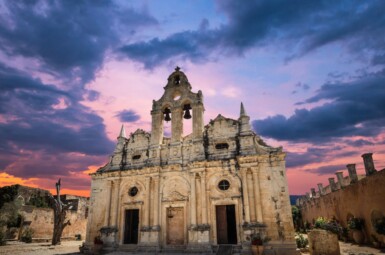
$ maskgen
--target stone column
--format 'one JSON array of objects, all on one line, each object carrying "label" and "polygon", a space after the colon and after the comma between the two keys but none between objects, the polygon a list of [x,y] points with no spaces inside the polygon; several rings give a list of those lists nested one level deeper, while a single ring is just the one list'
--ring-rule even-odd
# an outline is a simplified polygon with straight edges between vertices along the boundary
[{"label": "stone column", "polygon": [[338,172],[335,173],[337,177],[338,181],[339,185],[340,183],[340,186],[341,190],[344,186],[343,173],[342,171]]},{"label": "stone column", "polygon": [[257,221],[261,223],[263,221],[262,208],[260,190],[260,185],[257,171],[253,171],[252,173],[253,177],[254,189],[255,204],[256,216]]},{"label": "stone column", "polygon": [[206,193],[206,173],[204,172],[202,172],[201,177],[201,195],[202,219],[202,224],[207,224],[207,210]]},{"label": "stone column", "polygon": [[107,202],[106,215],[105,219],[104,226],[110,226],[110,222],[111,206],[112,188],[113,188],[112,181],[107,180]]},{"label": "stone column", "polygon": [[172,109],[171,130],[172,128],[171,141],[172,143],[179,142],[180,142],[182,137],[183,131],[183,119],[182,114],[183,116],[183,110],[180,108],[174,108],[176,109]]},{"label": "stone column", "polygon": [[319,183],[317,184],[320,196],[324,194],[323,186],[322,183]]},{"label": "stone column", "polygon": [[153,212],[153,217],[154,221],[153,224],[154,226],[158,226],[159,224],[159,176],[157,176],[154,180],[154,192],[153,197],[154,195]]},{"label": "stone column", "polygon": [[311,194],[314,199],[316,197],[316,193],[315,188],[311,188]]},{"label": "stone column", "polygon": [[151,145],[158,145],[162,143],[163,139],[163,113],[159,111],[153,111],[155,110],[151,111],[152,119],[151,139]]},{"label": "stone column", "polygon": [[149,226],[150,224],[149,225],[150,213],[149,215],[150,209],[150,187],[151,177],[146,177],[146,194],[144,210],[144,218],[143,225],[145,226]]},{"label": "stone column", "polygon": [[336,188],[335,179],[333,178],[328,178],[330,187],[332,192],[338,190]]},{"label": "stone column", "polygon": [[242,192],[244,205],[243,205],[245,213],[245,222],[250,222],[250,214],[249,201],[248,192],[247,183],[247,179],[246,172],[242,172],[242,185],[243,183]]},{"label": "stone column", "polygon": [[364,161],[366,175],[368,176],[376,172],[377,172],[374,166],[373,160],[372,157],[372,153],[366,153],[362,155],[362,157]]},{"label": "stone column", "polygon": [[114,226],[118,228],[118,223],[119,207],[119,203],[120,191],[120,187],[121,179],[117,179],[119,180],[116,180],[116,184],[115,187],[116,191],[115,200],[115,211],[114,222]]},{"label": "stone column", "polygon": [[354,183],[358,181],[358,177],[356,171],[355,164],[349,164],[345,166],[348,168],[348,171],[351,183]]},{"label": "stone column", "polygon": [[196,182],[195,173],[191,175],[190,176],[191,193],[190,196],[191,196],[190,203],[191,221],[191,225],[196,225]]},{"label": "stone column", "polygon": [[204,109],[203,104],[199,103],[200,104],[193,105],[192,107],[193,115],[192,113],[193,129],[193,139],[202,138],[203,134],[204,127],[203,116]]}]

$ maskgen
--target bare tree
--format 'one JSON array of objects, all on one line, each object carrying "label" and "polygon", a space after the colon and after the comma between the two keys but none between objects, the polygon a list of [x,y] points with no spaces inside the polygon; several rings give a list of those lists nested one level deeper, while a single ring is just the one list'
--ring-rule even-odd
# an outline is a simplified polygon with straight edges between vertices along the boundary
[{"label": "bare tree", "polygon": [[66,220],[66,211],[70,205],[66,205],[61,202],[60,197],[60,191],[61,181],[60,178],[56,184],[57,197],[55,198],[51,195],[49,195],[49,198],[50,204],[54,211],[54,227],[52,241],[52,245],[55,245],[60,244],[61,236],[64,229],[67,225],[70,225],[70,220]]}]

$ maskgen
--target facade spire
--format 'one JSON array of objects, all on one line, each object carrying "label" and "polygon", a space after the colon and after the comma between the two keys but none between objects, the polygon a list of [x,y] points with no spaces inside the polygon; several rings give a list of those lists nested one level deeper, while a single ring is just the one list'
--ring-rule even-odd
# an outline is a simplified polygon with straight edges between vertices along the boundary
[{"label": "facade spire", "polygon": [[241,102],[240,114],[241,118],[243,116],[247,116],[246,111],[245,111],[243,103]]},{"label": "facade spire", "polygon": [[122,124],[119,136],[117,137],[119,138],[124,137],[122,138],[126,138],[126,134],[125,129],[123,124]]}]

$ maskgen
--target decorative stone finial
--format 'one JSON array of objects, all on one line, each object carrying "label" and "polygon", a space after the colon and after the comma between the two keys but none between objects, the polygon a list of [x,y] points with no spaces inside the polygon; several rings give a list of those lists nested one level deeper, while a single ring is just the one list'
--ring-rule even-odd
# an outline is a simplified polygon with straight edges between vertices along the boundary
[{"label": "decorative stone finial", "polygon": [[244,107],[243,102],[241,102],[240,115],[241,116],[246,116],[247,115],[245,110]]},{"label": "decorative stone finial", "polygon": [[344,180],[343,173],[344,172],[340,171],[335,173],[337,177],[338,183],[340,184],[340,188],[342,188],[346,185],[344,185]]},{"label": "decorative stone finial", "polygon": [[126,138],[126,134],[125,129],[123,124],[122,124],[119,136],[117,137],[120,138]]},{"label": "decorative stone finial", "polygon": [[319,183],[317,184],[320,196],[324,194],[323,184],[321,183]]},{"label": "decorative stone finial", "polygon": [[316,197],[316,193],[315,188],[311,188],[311,194],[314,199]]},{"label": "decorative stone finial", "polygon": [[328,178],[329,182],[329,185],[332,192],[337,190],[337,189],[336,185],[335,180],[334,178]]},{"label": "decorative stone finial", "polygon": [[181,68],[178,66],[176,66],[175,71],[179,72]]},{"label": "decorative stone finial", "polygon": [[350,179],[350,182],[353,183],[357,182],[358,181],[358,177],[356,171],[356,165],[354,164],[347,164],[346,167],[347,167]]},{"label": "decorative stone finial", "polygon": [[376,172],[377,172],[374,166],[372,155],[372,153],[366,153],[362,155],[362,157],[364,161],[365,171],[367,176],[368,176]]}]

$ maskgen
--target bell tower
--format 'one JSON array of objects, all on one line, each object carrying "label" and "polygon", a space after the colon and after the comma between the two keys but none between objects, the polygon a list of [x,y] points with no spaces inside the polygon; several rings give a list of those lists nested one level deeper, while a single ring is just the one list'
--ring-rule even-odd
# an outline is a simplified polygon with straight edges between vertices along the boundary
[{"label": "bell tower", "polygon": [[[182,163],[182,147],[183,123],[183,119],[192,119],[192,142],[198,147],[199,147],[198,143],[203,144],[203,134],[204,128],[203,117],[204,109],[202,92],[195,93],[191,91],[192,88],[185,74],[181,71],[179,67],[176,67],[174,72],[169,76],[167,84],[164,88],[164,93],[159,100],[153,100],[153,104],[151,113],[152,117],[151,143],[150,148],[150,161],[154,162],[154,163],[160,160],[160,150],[165,143],[163,135],[164,133],[164,125],[165,121],[171,121],[171,139],[169,145],[170,149],[168,155],[169,159],[169,163]],[[195,153],[199,153],[202,149],[202,154],[204,158],[203,147],[201,144],[201,148],[194,148]]]}]

